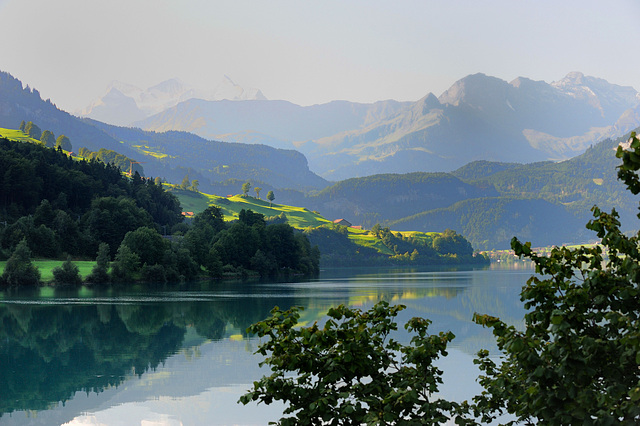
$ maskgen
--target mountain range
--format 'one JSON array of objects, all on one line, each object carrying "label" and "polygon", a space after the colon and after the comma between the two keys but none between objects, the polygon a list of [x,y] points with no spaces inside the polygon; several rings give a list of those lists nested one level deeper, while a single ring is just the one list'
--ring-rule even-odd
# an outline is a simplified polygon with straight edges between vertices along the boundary
[{"label": "mountain range", "polygon": [[[222,129],[232,134],[235,125],[255,124],[258,130],[244,133],[259,141],[266,135],[292,146],[293,141],[317,163],[322,161],[333,164],[334,170],[353,170],[357,173],[395,165],[401,171],[346,179],[332,184],[310,170],[306,155],[294,149],[278,149],[262,144],[231,143],[211,140],[183,131],[160,132],[116,126],[66,113],[9,74],[0,72],[0,127],[16,129],[22,120],[34,122],[42,129],[69,136],[76,151],[83,146],[93,151],[105,148],[142,162],[147,176],[159,176],[177,184],[186,176],[199,181],[201,191],[223,195],[237,193],[247,180],[264,191],[275,190],[276,202],[306,207],[332,219],[341,218],[369,228],[377,222],[392,229],[440,232],[449,227],[463,234],[478,249],[507,248],[512,236],[530,240],[536,245],[586,241],[594,236],[584,230],[589,208],[595,204],[606,210],[615,207],[621,214],[624,224],[636,217],[637,201],[616,179],[614,148],[628,137],[612,138],[597,135],[620,134],[632,129],[640,116],[637,91],[574,73],[553,85],[520,78],[510,83],[480,74],[462,79],[437,99],[432,93],[415,103],[383,101],[368,105],[339,101],[308,107],[270,100],[220,101],[188,100],[146,120],[154,120],[173,111],[177,121],[184,109],[216,111]],[[448,173],[434,172],[477,156],[482,159],[465,163]],[[388,162],[373,157],[376,152],[389,148]],[[359,163],[348,163],[363,152],[373,158]],[[561,154],[572,158],[562,161],[551,161]],[[440,160],[439,164],[428,163],[429,156]],[[421,160],[420,170],[408,173]],[[361,130],[344,130],[359,125]]]},{"label": "mountain range", "polygon": [[438,97],[431,93],[415,102],[382,101],[371,104],[361,104],[343,101],[303,107],[284,101],[255,100],[238,102],[191,99],[145,119],[135,122],[136,127],[156,131],[178,130],[192,132],[204,137],[222,140],[265,144],[282,148],[296,148],[307,156],[311,170],[327,179],[335,181],[348,178],[383,173],[402,173],[418,171],[452,171],[471,161],[482,160],[509,162],[525,162],[566,159],[581,153],[591,144],[608,137],[616,137],[640,125],[640,96],[634,88],[616,85],[601,79],[573,72],[559,81],[548,83],[520,77],[510,82],[482,74],[470,75],[458,81]]},{"label": "mountain range", "polygon": [[96,100],[84,109],[78,112],[79,116],[93,119],[115,125],[126,126],[172,107],[181,102],[191,99],[201,99],[209,101],[224,100],[267,100],[259,89],[250,88],[246,89],[234,82],[229,76],[225,75],[221,82],[211,90],[192,88],[176,78],[168,80],[143,90],[131,84],[115,81],[110,84],[104,96]]},{"label": "mountain range", "polygon": [[[75,152],[84,147],[96,152],[103,148],[117,152],[142,163],[146,176],[159,177],[178,183],[186,176],[199,181],[202,190],[206,191],[216,187],[213,183],[239,179],[243,182],[250,179],[256,182],[268,182],[275,188],[290,188],[301,191],[324,188],[328,183],[310,171],[305,156],[296,151],[272,148],[268,146],[210,141],[189,133],[181,132],[159,133],[110,125],[86,118],[81,119],[57,108],[51,101],[44,101],[37,90],[23,85],[21,81],[5,72],[0,72],[0,127],[16,130],[22,121],[32,121],[43,130],[48,130],[59,136],[63,134],[70,138]],[[233,182],[238,193],[241,184]]]}]

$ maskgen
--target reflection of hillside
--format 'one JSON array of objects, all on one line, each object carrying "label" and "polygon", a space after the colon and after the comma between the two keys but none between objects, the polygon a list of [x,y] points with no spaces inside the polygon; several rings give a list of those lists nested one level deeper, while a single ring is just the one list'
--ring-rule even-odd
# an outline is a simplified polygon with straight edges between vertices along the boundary
[{"label": "reflection of hillside", "polygon": [[[126,380],[155,369],[184,345],[186,334],[195,355],[204,339],[218,340],[226,336],[228,328],[238,329],[242,334],[249,325],[266,317],[275,304],[287,308],[293,305],[305,305],[309,302],[292,297],[241,297],[243,286],[239,284],[232,291],[226,292],[223,284],[215,294],[202,291],[167,294],[162,292],[117,296],[108,291],[105,296],[98,291],[77,291],[62,290],[59,294],[35,295],[0,302],[0,384],[0,416],[16,411],[44,410],[73,398],[76,392],[97,393],[119,386]],[[249,295],[252,290],[250,285],[245,289]]]},{"label": "reflection of hillside", "polygon": [[[347,270],[333,270],[323,276],[326,285],[339,286],[349,299],[344,303],[365,309],[380,300],[387,300],[394,304],[404,304],[408,309],[401,314],[398,321],[403,322],[414,316],[424,317],[433,321],[432,332],[443,331],[451,331],[457,336],[451,345],[473,356],[480,349],[495,350],[495,340],[489,330],[484,329],[471,320],[475,312],[497,316],[509,323],[517,326],[522,323],[524,311],[519,296],[521,288],[532,273],[532,268],[503,268],[498,275],[493,270],[424,270],[408,269],[384,269],[372,273],[371,270],[357,271],[350,276]],[[411,338],[400,330],[400,340],[406,344]],[[325,311],[317,309],[317,319],[321,319]],[[313,322],[307,315],[307,322]]]},{"label": "reflection of hillside", "polygon": [[[95,306],[81,306],[65,307],[12,305],[0,307],[0,316],[3,326],[0,332],[0,381],[3,385],[0,389],[0,413],[9,413],[16,410],[40,410],[69,399],[79,390],[98,393],[109,387],[117,386],[133,372],[141,374],[151,368],[155,368],[167,355],[179,348],[185,331],[174,325],[161,322],[155,333],[143,334],[129,331],[127,326],[119,316],[102,307],[100,316]],[[153,316],[153,307],[148,307],[144,312]]]},{"label": "reflection of hillside", "polygon": [[[480,348],[492,349],[493,339],[490,332],[471,322],[473,312],[490,313],[518,325],[522,318],[522,308],[517,294],[531,271],[516,271],[497,274],[493,271],[456,271],[383,270],[370,274],[343,270],[311,281],[284,283],[199,283],[181,290],[139,289],[122,294],[114,290],[60,290],[31,293],[22,297],[15,294],[6,295],[0,304],[0,412],[0,424],[11,423],[7,412],[37,410],[41,420],[55,414],[56,420],[37,424],[61,424],[83,412],[102,410],[106,407],[153,399],[159,395],[174,398],[189,398],[215,391],[212,387],[231,387],[249,383],[259,377],[258,360],[252,355],[257,343],[244,332],[249,325],[265,318],[276,304],[284,309],[294,306],[304,306],[300,323],[322,322],[328,309],[339,304],[348,304],[365,309],[382,299],[408,306],[398,319],[400,325],[415,315],[433,320],[431,331],[451,330],[457,336],[451,347],[472,355]],[[406,344],[410,338],[401,325],[398,340]]]}]

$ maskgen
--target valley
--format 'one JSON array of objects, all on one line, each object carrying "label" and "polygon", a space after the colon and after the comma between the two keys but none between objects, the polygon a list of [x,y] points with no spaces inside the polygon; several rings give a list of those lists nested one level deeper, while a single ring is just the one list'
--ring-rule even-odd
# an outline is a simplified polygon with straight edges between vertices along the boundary
[{"label": "valley", "polygon": [[[606,210],[615,207],[622,214],[623,224],[635,215],[635,202],[616,179],[614,147],[625,139],[607,136],[621,135],[637,125],[638,92],[575,72],[552,84],[520,78],[509,83],[481,74],[466,76],[439,97],[429,94],[416,103],[385,101],[369,104],[356,104],[343,101],[308,107],[260,98],[215,100],[170,98],[175,91],[183,98],[190,93],[174,81],[149,90],[166,105],[177,103],[137,124],[147,129],[117,126],[87,118],[80,119],[56,108],[50,101],[42,101],[36,89],[24,89],[21,82],[4,72],[0,77],[0,102],[4,105],[0,119],[7,137],[20,136],[10,131],[18,118],[41,117],[40,127],[69,135],[75,148],[97,152],[105,148],[121,155],[141,174],[172,183],[197,180],[201,198],[194,205],[217,205],[223,209],[227,194],[236,194],[245,182],[277,194],[277,203],[317,212],[329,221],[342,218],[367,230],[377,224],[397,231],[442,232],[452,228],[464,235],[476,250],[507,249],[513,236],[529,240],[536,246],[590,242],[594,236],[584,229],[590,207],[595,204]],[[210,139],[183,130],[191,130],[209,137],[223,134],[252,143],[226,142]],[[338,170],[349,170],[350,175],[365,175],[332,182],[322,177],[347,177]],[[197,130],[184,117],[206,124]],[[140,95],[133,96],[132,101],[139,102]],[[252,206],[261,213],[264,206]],[[183,211],[199,210],[192,206]]]}]

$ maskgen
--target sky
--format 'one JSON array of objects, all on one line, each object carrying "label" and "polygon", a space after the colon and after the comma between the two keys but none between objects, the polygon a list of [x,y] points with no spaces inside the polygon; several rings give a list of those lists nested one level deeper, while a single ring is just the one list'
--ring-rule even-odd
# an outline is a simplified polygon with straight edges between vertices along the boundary
[{"label": "sky", "polygon": [[214,89],[226,75],[245,88],[259,88],[268,99],[282,99],[306,106],[340,99],[366,103],[387,99],[414,101],[431,92],[438,96],[463,76],[480,72],[509,81],[520,76],[551,82],[561,79],[569,72],[576,71],[640,90],[640,2],[636,0],[484,0],[337,0],[230,0],[0,0],[0,70],[12,74],[67,111],[76,112],[105,94],[108,85],[116,79],[145,89],[173,77],[199,89]]}]

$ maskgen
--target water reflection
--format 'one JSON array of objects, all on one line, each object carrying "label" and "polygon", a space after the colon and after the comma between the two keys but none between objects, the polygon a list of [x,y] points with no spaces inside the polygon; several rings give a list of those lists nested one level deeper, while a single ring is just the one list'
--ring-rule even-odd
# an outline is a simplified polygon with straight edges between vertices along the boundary
[{"label": "water reflection", "polygon": [[[494,347],[490,333],[470,321],[474,312],[489,313],[519,325],[523,314],[518,292],[532,270],[475,270],[471,271],[417,270],[343,270],[324,271],[319,279],[305,282],[271,283],[195,283],[180,289],[136,287],[132,290],[101,289],[55,290],[49,288],[0,295],[0,415],[0,424],[61,424],[72,421],[76,424],[130,424],[142,419],[167,424],[264,424],[279,417],[279,407],[242,407],[235,404],[239,395],[262,374],[257,365],[259,361],[253,354],[258,342],[244,331],[249,325],[266,317],[273,307],[303,306],[302,321],[307,324],[322,319],[330,307],[342,303],[366,308],[382,299],[407,305],[399,320],[404,321],[413,316],[427,317],[433,321],[432,331],[451,330],[457,335],[445,364],[457,365],[455,373],[459,375],[461,361],[469,370],[472,357],[478,349]],[[445,392],[458,393],[461,378],[446,379]],[[470,370],[465,376],[469,383],[462,386],[469,393],[476,373]],[[399,340],[408,341],[410,337],[400,332]]]}]

